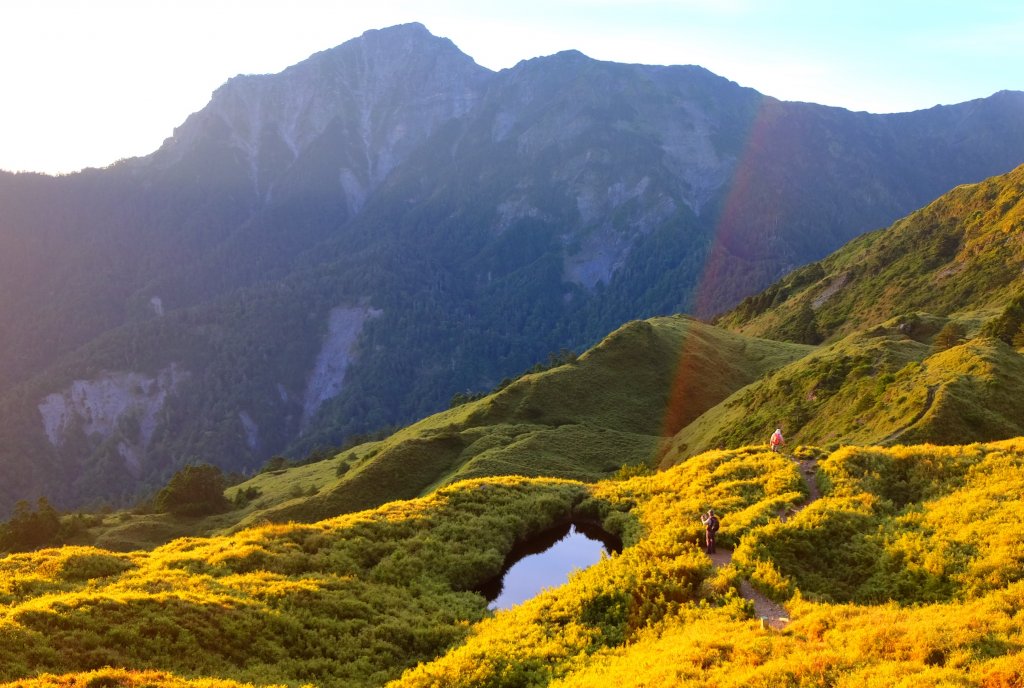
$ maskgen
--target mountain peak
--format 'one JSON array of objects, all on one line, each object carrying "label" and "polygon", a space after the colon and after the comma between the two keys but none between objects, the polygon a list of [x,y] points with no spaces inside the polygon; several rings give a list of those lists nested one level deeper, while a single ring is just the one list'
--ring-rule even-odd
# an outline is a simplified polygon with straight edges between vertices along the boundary
[{"label": "mountain peak", "polygon": [[426,55],[446,55],[455,60],[470,64],[481,70],[486,69],[476,65],[474,60],[459,49],[450,39],[433,35],[422,23],[415,22],[368,30],[358,37],[349,40],[335,47],[316,53],[306,60],[290,68],[284,72],[311,63],[315,64],[322,60],[347,55],[354,51],[370,51],[378,62],[387,59],[402,61],[414,56],[417,61],[422,61]]},{"label": "mountain peak", "polygon": [[560,51],[551,56],[552,59],[575,62],[582,61],[593,61],[593,58],[591,58],[580,51],[575,49],[566,50]]},{"label": "mountain peak", "polygon": [[412,35],[427,36],[436,38],[425,25],[419,22],[410,22],[377,29],[371,29],[364,31],[360,38],[364,38],[376,35]]},{"label": "mountain peak", "polygon": [[218,88],[207,107],[190,117],[164,146],[164,164],[174,164],[212,148],[221,151],[234,173],[246,176],[258,197],[267,200],[276,184],[288,170],[312,156],[318,145],[345,152],[326,176],[338,181],[330,193],[342,195],[351,213],[357,210],[371,191],[406,155],[445,121],[462,116],[477,100],[482,82],[493,73],[475,62],[448,39],[436,37],[421,23],[410,23],[369,31],[338,46],[317,53],[277,74],[237,76]]}]

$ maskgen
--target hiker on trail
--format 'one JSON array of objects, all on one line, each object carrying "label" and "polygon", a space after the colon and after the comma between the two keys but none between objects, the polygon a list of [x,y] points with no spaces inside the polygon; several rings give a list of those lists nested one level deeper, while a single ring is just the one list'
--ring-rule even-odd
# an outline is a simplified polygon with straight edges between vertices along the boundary
[{"label": "hiker on trail", "polygon": [[785,444],[781,429],[782,428],[776,428],[769,441],[770,448],[772,452],[778,452],[780,447]]},{"label": "hiker on trail", "polygon": [[711,508],[707,513],[701,516],[701,522],[705,525],[706,545],[706,553],[711,554],[715,554],[715,537],[720,525],[719,520]]}]

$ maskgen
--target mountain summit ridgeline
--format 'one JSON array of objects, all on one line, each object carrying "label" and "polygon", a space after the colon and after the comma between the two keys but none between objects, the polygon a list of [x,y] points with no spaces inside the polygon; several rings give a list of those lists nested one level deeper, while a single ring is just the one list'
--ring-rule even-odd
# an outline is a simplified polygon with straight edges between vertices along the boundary
[{"label": "mountain summit ridgeline", "polygon": [[729,308],[796,267],[817,260],[864,232],[888,224],[957,185],[1005,172],[1024,161],[1024,93],[1003,92],[982,100],[899,115],[875,115],[773,99],[694,66],[645,66],[601,62],[570,50],[493,73],[417,23],[370,32],[276,74],[231,78],[152,155],[61,177],[0,172],[0,319],[0,427],[1,507],[40,492],[65,505],[132,496],[163,483],[182,464],[201,459],[231,470],[251,470],[278,452],[296,455],[438,411],[456,393],[485,391],[561,349],[587,347],[627,320],[682,311],[707,316]]}]

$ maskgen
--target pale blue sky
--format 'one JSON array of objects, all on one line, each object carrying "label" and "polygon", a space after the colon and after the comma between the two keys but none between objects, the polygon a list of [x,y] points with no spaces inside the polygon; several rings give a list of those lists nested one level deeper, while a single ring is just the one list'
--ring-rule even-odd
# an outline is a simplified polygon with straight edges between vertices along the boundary
[{"label": "pale blue sky", "polygon": [[378,0],[372,3],[336,0],[6,0],[0,6],[0,169],[57,172],[110,164],[118,159],[150,153],[190,114],[206,105],[212,91],[234,74],[275,72],[371,29],[418,20],[436,35],[447,37],[482,65],[494,69],[510,67],[520,60],[573,48],[599,59],[656,64],[699,64],[720,75],[772,96],[877,112],[907,111],[983,97],[1003,89],[1024,90],[1024,2],[1004,0],[966,2],[874,0],[838,3],[827,0],[633,0],[521,0],[491,3],[480,0]]}]

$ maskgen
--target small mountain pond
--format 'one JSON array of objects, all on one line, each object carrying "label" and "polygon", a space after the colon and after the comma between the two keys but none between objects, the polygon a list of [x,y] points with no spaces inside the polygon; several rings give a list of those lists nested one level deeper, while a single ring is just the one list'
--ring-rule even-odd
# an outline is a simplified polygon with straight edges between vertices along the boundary
[{"label": "small mountain pond", "polygon": [[572,522],[544,532],[532,539],[517,545],[507,557],[502,573],[481,586],[478,591],[489,600],[488,608],[492,610],[508,609],[533,597],[544,589],[563,585],[574,570],[587,568],[600,560],[602,553],[620,552],[623,544],[618,537],[593,524],[580,522]]}]

